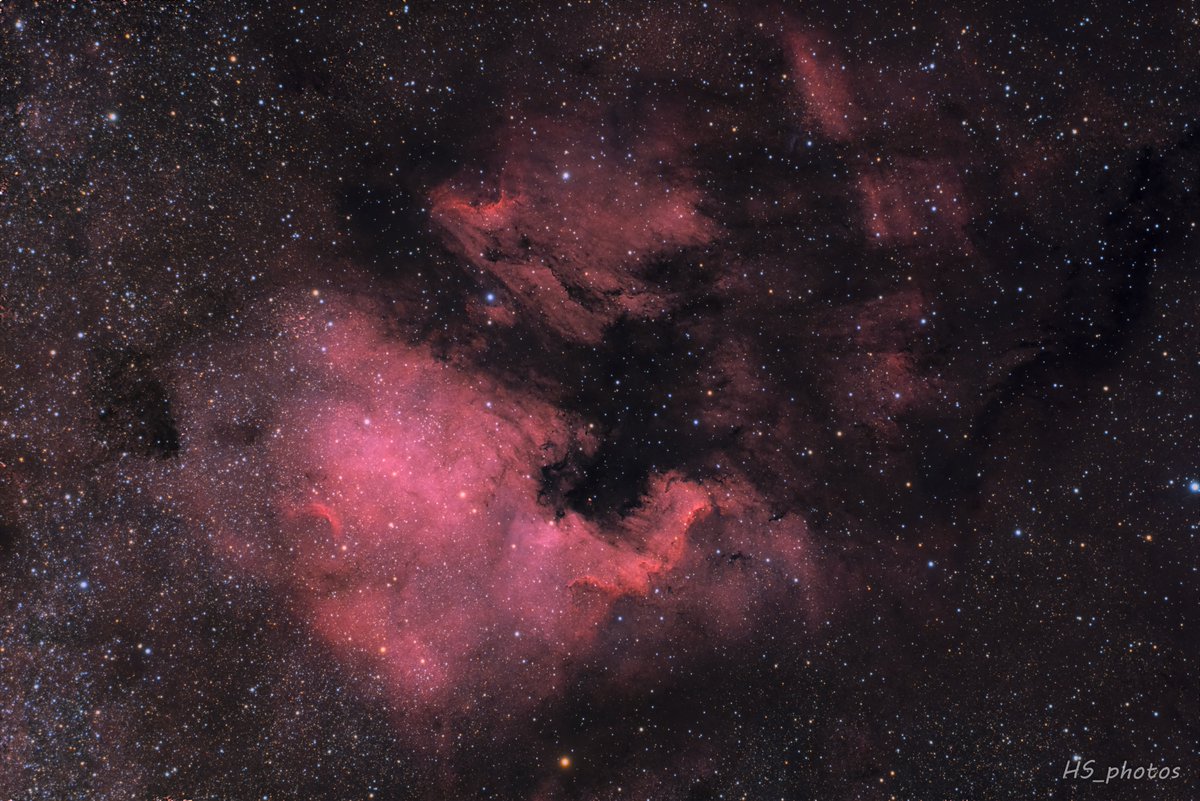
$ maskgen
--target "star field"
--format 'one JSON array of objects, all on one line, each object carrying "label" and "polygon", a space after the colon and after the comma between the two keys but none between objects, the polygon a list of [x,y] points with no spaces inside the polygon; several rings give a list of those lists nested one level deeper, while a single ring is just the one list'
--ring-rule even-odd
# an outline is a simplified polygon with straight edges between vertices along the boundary
[{"label": "star field", "polygon": [[1172,3],[384,3],[6,3],[0,18],[0,799],[492,799],[817,800],[1195,799],[1199,784],[1196,677],[1200,504],[1197,222],[1200,217],[1200,13]]}]

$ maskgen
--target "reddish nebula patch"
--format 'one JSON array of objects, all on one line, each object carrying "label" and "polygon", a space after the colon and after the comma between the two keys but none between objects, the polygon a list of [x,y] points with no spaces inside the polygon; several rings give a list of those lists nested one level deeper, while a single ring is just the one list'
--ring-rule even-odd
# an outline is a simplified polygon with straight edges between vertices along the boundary
[{"label": "reddish nebula patch", "polygon": [[890,168],[868,171],[859,176],[858,188],[861,201],[864,229],[870,241],[883,245],[903,245],[917,243],[946,248],[955,247],[969,251],[969,241],[963,231],[968,215],[960,180],[952,164],[945,160],[898,159]]},{"label": "reddish nebula patch", "polygon": [[[392,342],[354,306],[330,301],[318,315],[291,313],[280,323],[287,334],[278,365],[259,378],[279,390],[271,427],[255,446],[253,461],[233,457],[218,477],[190,476],[189,491],[218,527],[217,550],[234,568],[277,583],[312,630],[365,679],[378,682],[392,705],[411,714],[469,714],[471,698],[482,692],[517,709],[561,691],[575,662],[588,655],[621,602],[701,610],[718,636],[742,637],[739,621],[747,606],[776,591],[815,590],[806,532],[796,520],[767,522],[758,511],[755,493],[736,479],[709,485],[669,472],[654,476],[636,511],[607,524],[549,506],[539,498],[541,469],[574,447],[593,448],[586,426],[544,401],[447,365],[423,350]],[[242,400],[232,387],[188,411],[187,432],[194,441],[220,441],[223,421],[239,417]],[[211,505],[209,496],[227,491],[213,482],[262,483],[272,509]],[[252,355],[215,349],[203,375],[237,374]],[[725,551],[760,556],[754,579],[718,555]],[[258,514],[277,521],[263,533],[245,525]],[[284,365],[305,364],[303,376]]]},{"label": "reddish nebula patch", "polygon": [[[568,123],[546,119],[527,140],[510,131],[495,158],[501,166],[485,176],[482,189],[475,175],[439,186],[431,193],[431,217],[449,247],[505,287],[495,302],[517,306],[528,320],[541,323],[569,339],[597,342],[604,327],[622,315],[648,318],[668,309],[668,294],[640,274],[648,261],[711,241],[718,227],[699,210],[702,195],[680,158],[684,146],[667,135],[646,138],[636,149],[620,151],[577,119]],[[516,318],[491,314],[491,321],[506,324]]]},{"label": "reddish nebula patch", "polygon": [[299,516],[308,516],[323,521],[328,525],[330,534],[335,543],[341,541],[343,528],[340,518],[334,510],[325,504],[314,502],[306,505],[291,515],[293,518]]},{"label": "reddish nebula patch", "polygon": [[878,434],[890,439],[898,434],[897,417],[912,410],[934,410],[946,397],[949,387],[921,361],[920,337],[929,321],[928,301],[916,290],[893,293],[843,311],[846,317],[834,327],[835,335],[845,338],[831,373],[831,386],[844,423],[865,425]]},{"label": "reddish nebula patch", "polygon": [[804,101],[807,115],[826,137],[839,141],[848,141],[855,132],[855,111],[853,98],[844,64],[840,64],[831,54],[829,49],[819,38],[808,32],[794,31],[785,37],[785,51]]}]

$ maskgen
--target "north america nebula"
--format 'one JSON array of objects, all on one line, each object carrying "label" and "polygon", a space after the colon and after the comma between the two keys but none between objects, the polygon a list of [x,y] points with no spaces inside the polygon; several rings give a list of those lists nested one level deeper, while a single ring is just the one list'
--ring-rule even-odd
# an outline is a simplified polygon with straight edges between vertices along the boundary
[{"label": "north america nebula", "polygon": [[0,5],[0,209],[0,799],[361,799],[975,801],[986,799],[1194,799],[1200,783],[1197,676],[1200,348],[1195,228],[1200,215],[1200,17],[1192,6],[1153,3],[362,3],[16,3]]}]

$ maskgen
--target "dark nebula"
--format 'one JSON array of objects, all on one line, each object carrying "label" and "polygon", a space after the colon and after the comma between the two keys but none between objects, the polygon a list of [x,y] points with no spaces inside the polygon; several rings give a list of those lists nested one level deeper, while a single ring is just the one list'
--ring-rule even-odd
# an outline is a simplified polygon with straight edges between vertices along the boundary
[{"label": "dark nebula", "polygon": [[1200,258],[1200,16],[1194,6],[1156,3],[710,3],[3,3],[0,20],[0,799],[374,799],[849,800],[1196,799],[1199,791]]}]

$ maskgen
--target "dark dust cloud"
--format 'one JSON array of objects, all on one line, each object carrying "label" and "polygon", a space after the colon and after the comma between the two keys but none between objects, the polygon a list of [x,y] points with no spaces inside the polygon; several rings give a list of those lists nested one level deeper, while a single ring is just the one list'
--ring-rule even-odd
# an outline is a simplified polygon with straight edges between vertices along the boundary
[{"label": "dark dust cloud", "polygon": [[[1197,612],[1200,509],[1200,252],[1200,16],[1190,3],[321,3],[3,3],[0,27],[0,799],[523,799],[822,799],[1192,799],[1200,779]],[[1179,771],[1097,784],[1063,769],[1127,764]]]}]

